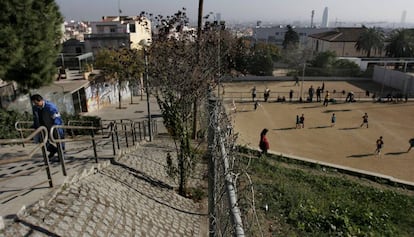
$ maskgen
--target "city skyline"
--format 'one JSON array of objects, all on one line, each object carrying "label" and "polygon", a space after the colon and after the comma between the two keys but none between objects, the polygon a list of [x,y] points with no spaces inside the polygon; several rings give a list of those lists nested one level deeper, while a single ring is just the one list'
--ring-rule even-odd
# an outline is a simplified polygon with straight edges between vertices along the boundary
[{"label": "city skyline", "polygon": [[[329,8],[329,22],[378,22],[401,23],[402,16],[405,12],[405,23],[410,24],[414,23],[414,0],[396,0],[392,1],[378,0],[351,0],[345,1],[327,0],[258,0],[254,2],[245,0],[213,0],[204,2],[203,16],[211,12],[220,13],[223,20],[243,22],[250,21],[311,21],[311,13],[314,9],[314,22],[320,25],[325,7]],[[66,20],[76,20],[99,21],[102,16],[114,15],[118,15],[118,4],[122,15],[138,15],[142,10],[157,15],[170,16],[185,7],[191,22],[197,21],[198,1],[194,0],[179,0],[175,1],[167,0],[154,0],[148,1],[138,0],[90,0],[86,1],[80,0],[56,0],[65,19]]]}]

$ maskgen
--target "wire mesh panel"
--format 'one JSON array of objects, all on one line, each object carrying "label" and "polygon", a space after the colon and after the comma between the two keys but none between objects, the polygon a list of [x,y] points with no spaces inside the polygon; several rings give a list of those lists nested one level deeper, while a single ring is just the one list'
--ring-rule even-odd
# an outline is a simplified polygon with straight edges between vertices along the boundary
[{"label": "wire mesh panel", "polygon": [[210,99],[207,107],[209,114],[209,131],[208,136],[209,150],[209,222],[210,236],[244,236],[243,226],[237,196],[237,186],[236,182],[239,168],[234,156],[233,151],[235,147],[236,136],[233,132],[231,122],[226,114],[225,110],[220,101],[214,99]]}]

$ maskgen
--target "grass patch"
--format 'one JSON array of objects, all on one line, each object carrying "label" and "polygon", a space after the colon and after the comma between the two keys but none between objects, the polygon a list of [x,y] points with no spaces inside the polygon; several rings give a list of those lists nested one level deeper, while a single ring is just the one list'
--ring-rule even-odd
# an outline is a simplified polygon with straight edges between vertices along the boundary
[{"label": "grass patch", "polygon": [[[320,167],[312,167],[296,163],[288,163],[286,159],[271,155],[267,158],[253,159],[250,164],[248,172],[251,176],[256,194],[256,209],[259,215],[259,222],[265,235],[278,236],[414,236],[414,196],[412,191],[407,190],[362,179],[340,173]],[[250,236],[258,236],[259,232],[252,227]],[[268,212],[263,209],[264,205],[269,207]],[[249,182],[241,180],[242,185]],[[249,213],[248,207],[243,212]],[[239,198],[244,198],[242,193]],[[242,209],[247,205],[241,205]]]}]

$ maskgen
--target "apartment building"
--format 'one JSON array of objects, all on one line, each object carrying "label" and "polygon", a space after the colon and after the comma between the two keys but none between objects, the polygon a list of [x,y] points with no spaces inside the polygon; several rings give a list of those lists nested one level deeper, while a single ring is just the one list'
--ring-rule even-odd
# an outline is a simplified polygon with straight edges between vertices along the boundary
[{"label": "apartment building", "polygon": [[[320,52],[331,51],[335,52],[338,57],[366,57],[367,52],[361,51],[357,51],[355,46],[360,36],[366,29],[362,27],[339,27],[328,31],[310,35],[309,36],[310,41],[307,47],[311,47],[313,51],[317,53]],[[385,57],[385,50],[380,51],[372,50],[371,57]]]},{"label": "apartment building", "polygon": [[87,52],[91,52],[95,55],[102,48],[108,48],[117,49],[121,47],[134,48],[140,49],[139,41],[144,40],[151,41],[151,23],[148,19],[138,16],[104,16],[101,21],[93,22],[90,23],[92,34],[84,34],[85,46]]},{"label": "apartment building", "polygon": [[[276,44],[281,47],[285,37],[285,34],[288,30],[287,26],[276,26],[268,27],[262,26],[258,26],[253,29],[253,36],[256,41]],[[334,28],[321,28],[299,27],[293,27],[293,30],[298,33],[300,46],[307,46],[308,42],[308,36],[314,34],[331,31]]]}]

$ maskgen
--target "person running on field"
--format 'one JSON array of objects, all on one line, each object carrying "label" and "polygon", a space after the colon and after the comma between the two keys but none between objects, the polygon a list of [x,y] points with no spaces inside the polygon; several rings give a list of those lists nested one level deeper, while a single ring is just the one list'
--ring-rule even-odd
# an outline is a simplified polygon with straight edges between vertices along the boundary
[{"label": "person running on field", "polygon": [[294,86],[297,86],[295,85],[299,86],[299,78],[296,74],[294,77],[295,82]]},{"label": "person running on field", "polygon": [[334,127],[336,122],[336,116],[334,112],[331,117],[331,127]]},{"label": "person running on field", "polygon": [[296,115],[296,129],[301,128],[300,123],[300,119],[299,115]]},{"label": "person running on field", "polygon": [[255,101],[257,90],[256,92],[256,87],[254,86],[251,90],[252,97],[252,101]]},{"label": "person running on field", "polygon": [[324,100],[323,105],[327,107],[329,102],[330,96],[329,91],[326,91],[326,92]]},{"label": "person running on field", "polygon": [[254,110],[258,110],[257,109],[259,105],[258,101],[256,100],[254,104]]},{"label": "person running on field", "polygon": [[362,117],[363,121],[361,125],[360,124],[360,128],[361,126],[362,128],[365,123],[367,128],[368,128],[368,116],[366,112]]},{"label": "person running on field", "polygon": [[376,153],[379,157],[381,155],[381,151],[383,147],[384,143],[383,141],[383,137],[381,135],[379,139],[378,138],[376,142],[376,146],[375,155]]},{"label": "person running on field", "polygon": [[309,102],[313,102],[314,89],[312,85],[311,85],[309,89],[308,88]]},{"label": "person running on field", "polygon": [[318,87],[316,91],[316,94],[317,102],[321,102],[321,95],[322,91],[320,87]]},{"label": "person running on field", "polygon": [[303,113],[300,118],[300,124],[301,128],[304,128],[304,122],[305,118]]}]

